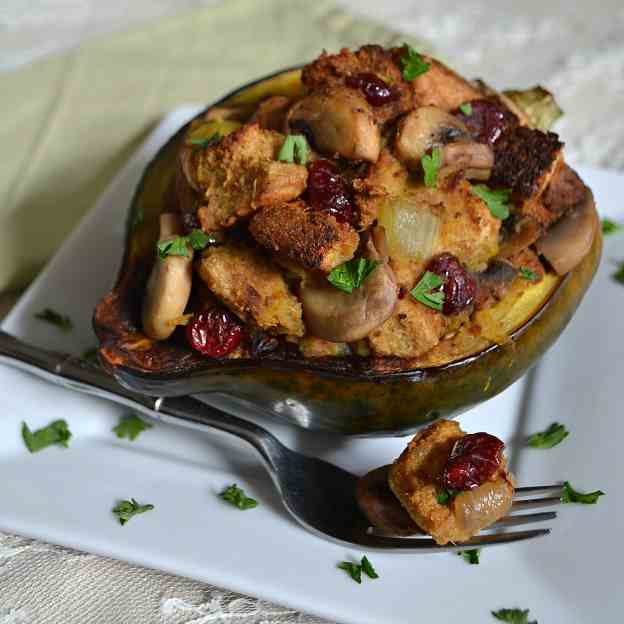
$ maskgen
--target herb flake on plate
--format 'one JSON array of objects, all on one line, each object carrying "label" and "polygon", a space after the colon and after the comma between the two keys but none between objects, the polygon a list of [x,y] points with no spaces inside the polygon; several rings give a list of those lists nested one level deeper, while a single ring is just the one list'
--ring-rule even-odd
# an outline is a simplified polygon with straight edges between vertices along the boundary
[{"label": "herb flake on plate", "polygon": [[309,150],[308,144],[305,136],[297,134],[295,135],[287,135],[278,155],[278,160],[284,162],[291,163],[295,163],[305,166],[307,162]]},{"label": "herb flake on plate", "polygon": [[618,233],[624,229],[624,225],[606,218],[601,220],[602,232],[605,235],[610,235]]},{"label": "herb flake on plate", "polygon": [[563,491],[561,497],[561,502],[565,504],[569,503],[592,504],[596,504],[600,496],[606,495],[603,491],[599,490],[587,493],[582,493],[575,490],[567,480],[563,486]]},{"label": "herb flake on plate", "polygon": [[379,576],[369,559],[365,556],[363,556],[359,564],[352,562],[344,561],[339,563],[337,567],[342,570],[344,570],[353,580],[359,584],[362,582],[362,571],[371,579],[377,579]]},{"label": "herb flake on plate", "polygon": [[534,448],[538,448],[547,449],[552,448],[560,443],[569,435],[569,431],[561,423],[554,422],[545,430],[531,435],[528,439],[528,445]]},{"label": "herb flake on plate", "polygon": [[241,510],[246,510],[254,508],[258,506],[258,504],[256,500],[247,496],[242,488],[239,488],[236,484],[232,484],[225,489],[220,495],[222,499]]},{"label": "herb flake on plate", "polygon": [[424,173],[424,182],[427,187],[432,188],[437,188],[437,180],[438,172],[442,162],[442,154],[440,148],[437,147],[432,150],[431,155],[424,154],[421,161]]},{"label": "herb flake on plate", "polygon": [[511,624],[537,624],[537,621],[529,622],[528,619],[529,610],[513,609],[499,609],[501,610],[491,612],[494,617],[495,618],[500,621],[507,622]]},{"label": "herb flake on plate", "polygon": [[35,318],[42,321],[52,324],[62,331],[66,333],[70,332],[74,326],[70,317],[66,315],[63,315],[51,308],[46,308],[41,312],[35,314]]},{"label": "herb flake on plate", "polygon": [[327,277],[328,281],[335,287],[349,294],[355,289],[359,288],[367,278],[379,265],[379,261],[362,258],[350,260],[334,268]]},{"label": "herb flake on plate", "polygon": [[430,64],[426,62],[422,55],[416,51],[413,47],[406,43],[404,45],[404,54],[400,60],[402,67],[402,75],[405,80],[410,81],[430,70]]},{"label": "herb flake on plate", "polygon": [[153,425],[144,421],[135,414],[129,414],[120,418],[119,423],[111,430],[116,434],[118,438],[127,438],[131,441],[134,441],[139,435],[142,432],[153,427]]},{"label": "herb flake on plate", "polygon": [[52,422],[47,426],[37,430],[31,431],[27,424],[23,422],[21,431],[23,440],[26,446],[31,453],[37,452],[54,444],[59,444],[66,448],[69,446],[69,441],[72,435],[65,420],[57,420]]},{"label": "herb flake on plate", "polygon": [[154,509],[154,505],[150,504],[139,504],[133,497],[129,500],[122,500],[113,508],[112,512],[117,518],[122,526],[126,524],[130,519],[136,515],[141,514]]},{"label": "herb flake on plate", "polygon": [[480,562],[480,549],[468,549],[470,550],[461,551],[456,554],[461,557],[469,564],[474,565],[478,565]]},{"label": "herb flake on plate", "polygon": [[622,284],[624,284],[624,261],[623,261],[619,263],[617,271],[612,275],[613,279],[618,282]]},{"label": "herb flake on plate", "polygon": [[442,278],[436,274],[427,270],[416,285],[410,292],[412,297],[424,305],[438,311],[442,311],[445,298],[444,292],[441,289],[444,283]]},{"label": "herb flake on plate", "polygon": [[511,194],[511,189],[490,189],[486,184],[478,184],[471,187],[473,193],[485,202],[491,214],[496,218],[503,220],[507,219],[510,213],[509,202]]}]

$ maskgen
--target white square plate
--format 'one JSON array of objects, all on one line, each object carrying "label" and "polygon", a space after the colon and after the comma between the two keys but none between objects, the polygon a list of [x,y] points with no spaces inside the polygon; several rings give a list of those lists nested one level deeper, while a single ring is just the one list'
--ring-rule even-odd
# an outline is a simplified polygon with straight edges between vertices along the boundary
[{"label": "white square plate", "polygon": [[[564,336],[531,377],[461,418],[465,430],[488,430],[508,441],[519,484],[547,483],[568,479],[580,489],[602,489],[608,493],[596,506],[566,506],[552,525],[553,534],[538,541],[483,551],[480,566],[469,566],[457,555],[370,555],[382,578],[357,585],[335,566],[341,560],[362,557],[362,551],[346,549],[306,533],[288,517],[253,450],[224,434],[202,435],[159,424],[132,443],[117,439],[111,431],[121,412],[116,406],[58,388],[6,366],[0,366],[0,529],[206,581],[344,623],[389,624],[420,621],[478,623],[490,621],[490,610],[505,607],[527,607],[540,622],[617,622],[623,609],[620,531],[624,508],[619,479],[624,475],[620,395],[624,360],[624,287],[612,281],[613,259],[624,258],[624,235],[608,240],[599,275]],[[121,258],[125,218],[129,200],[142,169],[161,144],[195,111],[184,108],[167,117],[124,169],[4,322],[4,329],[35,344],[76,353],[94,345],[90,319],[95,302],[109,289]],[[352,439],[295,430],[278,422],[258,419],[287,444],[361,473],[394,458],[406,444],[404,438]],[[69,449],[51,448],[31,456],[20,441],[20,422],[38,428],[57,418],[66,418],[74,435]],[[623,220],[624,176],[584,168],[580,173],[593,188],[602,214]],[[557,420],[566,424],[572,433],[560,446],[548,451],[522,448],[522,437]],[[260,507],[243,513],[225,504],[216,494],[234,481],[260,500]],[[157,508],[121,527],[110,513],[116,501],[132,496]],[[71,316],[76,326],[70,335],[34,319],[34,314],[49,306]]]}]

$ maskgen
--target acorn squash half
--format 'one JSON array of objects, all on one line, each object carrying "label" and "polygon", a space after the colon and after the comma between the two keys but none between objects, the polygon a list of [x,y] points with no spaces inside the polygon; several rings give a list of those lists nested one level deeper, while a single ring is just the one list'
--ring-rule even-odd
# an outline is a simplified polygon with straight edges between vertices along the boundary
[{"label": "acorn squash half", "polygon": [[[551,273],[512,299],[504,299],[487,313],[487,320],[494,321],[506,332],[507,340],[498,343],[468,336],[448,352],[441,351],[417,368],[403,369],[400,360],[389,360],[386,367],[372,366],[366,358],[327,358],[309,359],[298,357],[214,360],[201,357],[174,334],[173,339],[154,343],[141,332],[141,299],[154,257],[154,247],[158,233],[158,217],[166,205],[176,156],[188,126],[181,128],[160,150],[143,174],[132,201],[127,222],[126,252],[115,287],[96,306],[93,325],[100,342],[99,356],[104,367],[124,385],[139,392],[160,397],[201,393],[205,399],[229,410],[251,404],[257,410],[280,417],[305,428],[329,430],[345,434],[369,435],[406,434],[439,417],[452,417],[500,393],[525,373],[558,338],[577,308],[592,279],[601,257],[602,239],[598,232],[589,253],[575,269],[561,277]],[[289,69],[249,84],[213,105],[251,104],[268,95],[295,95],[301,92],[300,69]]]}]

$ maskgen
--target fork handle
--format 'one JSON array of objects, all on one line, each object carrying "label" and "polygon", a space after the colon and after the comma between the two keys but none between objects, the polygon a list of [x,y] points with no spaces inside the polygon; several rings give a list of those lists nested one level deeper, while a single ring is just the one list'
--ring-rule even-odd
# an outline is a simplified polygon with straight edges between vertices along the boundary
[{"label": "fork handle", "polygon": [[243,439],[253,446],[261,455],[270,472],[277,470],[276,459],[283,447],[277,438],[267,430],[251,422],[212,407],[191,396],[165,398],[143,395],[122,386],[99,366],[79,357],[47,350],[30,345],[0,329],[0,362],[25,371],[56,385],[111,401],[156,419],[172,424],[202,430],[216,429]]}]

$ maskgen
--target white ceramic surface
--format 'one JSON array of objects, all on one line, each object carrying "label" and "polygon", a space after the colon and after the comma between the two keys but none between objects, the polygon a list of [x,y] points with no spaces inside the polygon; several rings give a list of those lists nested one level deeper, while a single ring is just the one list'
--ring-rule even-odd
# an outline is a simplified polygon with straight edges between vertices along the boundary
[{"label": "white ceramic surface", "polygon": [[[548,539],[484,551],[480,566],[469,566],[457,555],[371,555],[381,579],[357,585],[334,566],[341,560],[361,557],[362,551],[345,549],[307,534],[284,513],[270,482],[250,448],[224,434],[202,435],[158,424],[133,443],[119,440],[110,432],[121,411],[113,405],[56,388],[9,367],[0,367],[0,529],[188,576],[346,623],[390,624],[414,621],[479,623],[488,620],[490,610],[505,607],[527,607],[540,622],[617,622],[623,608],[621,549],[608,541],[617,535],[624,507],[618,494],[624,462],[617,449],[622,435],[620,393],[624,356],[624,287],[610,280],[614,259],[624,258],[624,235],[608,240],[600,273],[568,330],[531,378],[461,418],[468,432],[486,429],[512,443],[558,419],[573,432],[559,447],[545,452],[510,444],[519,483],[547,483],[568,478],[577,487],[607,491],[596,507],[565,506]],[[193,112],[188,108],[169,115],[131,161],[4,322],[5,329],[36,344],[78,353],[95,344],[90,327],[91,308],[110,286],[120,261],[127,204],[140,172],[157,147]],[[359,472],[392,459],[405,445],[404,439],[357,440],[299,431],[263,420],[284,442]],[[32,456],[24,449],[18,430],[23,419],[34,429],[56,418],[66,418],[74,435],[69,449],[51,448]],[[623,219],[624,176],[602,171],[580,170],[594,190],[602,213]],[[156,509],[120,527],[109,511],[118,499],[131,497],[154,504]],[[216,493],[234,481],[260,500],[259,508],[243,513],[221,502]],[[46,306],[71,315],[77,328],[68,336],[32,317]]]}]

